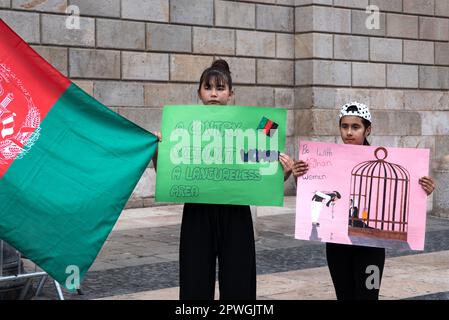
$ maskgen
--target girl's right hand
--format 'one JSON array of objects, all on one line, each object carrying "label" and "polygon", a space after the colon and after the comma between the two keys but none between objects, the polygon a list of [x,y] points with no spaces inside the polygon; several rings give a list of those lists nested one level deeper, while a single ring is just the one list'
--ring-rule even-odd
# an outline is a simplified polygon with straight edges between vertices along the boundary
[{"label": "girl's right hand", "polygon": [[297,161],[295,161],[292,167],[292,172],[295,178],[301,177],[302,176],[308,172],[309,168],[308,164],[305,162],[301,160]]},{"label": "girl's right hand", "polygon": [[152,132],[154,135],[158,137],[158,141],[161,142],[162,141],[162,137],[161,132]]}]

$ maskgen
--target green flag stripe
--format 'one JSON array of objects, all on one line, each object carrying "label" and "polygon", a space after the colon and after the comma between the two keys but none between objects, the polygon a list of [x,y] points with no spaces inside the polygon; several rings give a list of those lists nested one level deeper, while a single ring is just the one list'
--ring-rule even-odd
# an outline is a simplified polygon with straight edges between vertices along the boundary
[{"label": "green flag stripe", "polygon": [[63,285],[67,276],[66,267],[72,265],[79,266],[81,278],[93,262],[121,212],[137,182],[143,173],[156,149],[157,138],[151,134],[108,109],[72,84],[53,107],[41,123],[40,137],[23,159],[16,159],[0,182],[0,233],[4,239],[39,265]]}]

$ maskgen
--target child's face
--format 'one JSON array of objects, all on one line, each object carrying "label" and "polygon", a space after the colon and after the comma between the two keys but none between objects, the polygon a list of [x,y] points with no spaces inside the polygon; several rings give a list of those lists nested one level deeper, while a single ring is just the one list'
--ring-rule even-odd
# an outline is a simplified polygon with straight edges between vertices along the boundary
[{"label": "child's face", "polygon": [[341,137],[344,143],[346,144],[363,145],[365,138],[369,135],[371,131],[371,127],[365,128],[361,118],[356,116],[344,116],[341,120],[340,129]]},{"label": "child's face", "polygon": [[215,80],[210,82],[209,85],[203,82],[200,89],[198,93],[199,97],[203,103],[203,104],[208,105],[227,105],[232,98],[233,92],[229,89],[228,85],[217,85]]}]

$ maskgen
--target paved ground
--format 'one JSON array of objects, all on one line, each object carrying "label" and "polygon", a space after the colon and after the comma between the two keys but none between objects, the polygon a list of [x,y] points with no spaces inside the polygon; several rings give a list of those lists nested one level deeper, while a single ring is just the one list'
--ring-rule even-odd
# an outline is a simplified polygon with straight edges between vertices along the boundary
[{"label": "paved ground", "polygon": [[[65,299],[178,299],[178,255],[179,235],[182,207],[177,205],[125,210],[83,283],[82,288],[85,294],[81,296],[65,292]],[[258,237],[256,242],[257,258],[257,289],[258,299],[336,299],[325,259],[325,244],[297,240],[293,239],[294,229],[294,197],[287,197],[284,208],[258,207]],[[381,299],[449,299],[449,220],[429,217],[427,222],[426,247],[424,252],[400,251],[387,251],[387,258],[381,290]],[[55,289],[48,283],[45,287],[44,296],[51,299],[55,297]]]}]

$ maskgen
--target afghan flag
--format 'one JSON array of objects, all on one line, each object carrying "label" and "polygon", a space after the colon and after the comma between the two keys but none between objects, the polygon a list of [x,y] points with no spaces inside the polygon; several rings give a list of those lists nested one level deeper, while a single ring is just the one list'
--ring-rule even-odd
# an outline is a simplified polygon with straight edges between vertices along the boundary
[{"label": "afghan flag", "polygon": [[278,127],[279,125],[271,120],[265,117],[262,117],[258,127],[259,130],[263,130],[264,133],[271,138],[275,131]]},{"label": "afghan flag", "polygon": [[70,276],[76,276],[75,270],[79,270],[80,281],[93,263],[156,149],[157,137],[110,110],[87,94],[61,74],[43,59],[0,19],[0,238],[9,243],[39,266],[62,285],[70,289],[75,289],[67,281]]}]

